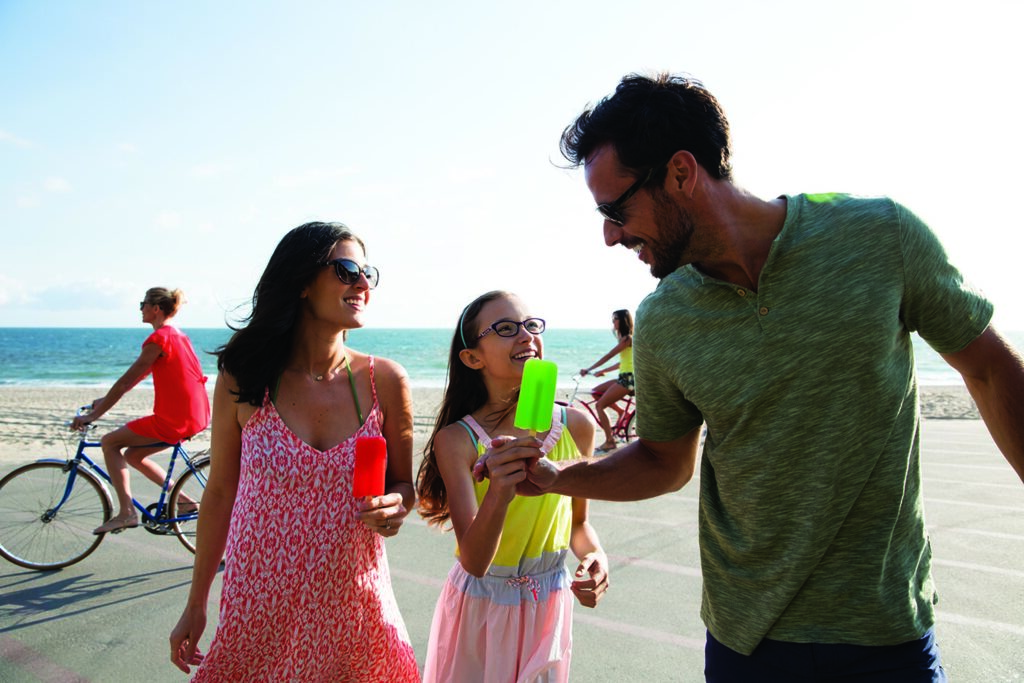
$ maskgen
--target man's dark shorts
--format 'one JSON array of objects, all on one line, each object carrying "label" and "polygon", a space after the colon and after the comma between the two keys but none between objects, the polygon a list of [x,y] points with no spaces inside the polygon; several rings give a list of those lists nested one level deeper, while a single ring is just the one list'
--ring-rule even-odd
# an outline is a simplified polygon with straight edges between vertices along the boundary
[{"label": "man's dark shorts", "polygon": [[723,645],[708,632],[705,653],[705,677],[707,683],[820,683],[944,683],[948,680],[942,667],[933,629],[917,640],[893,646],[868,646],[833,644],[793,643],[764,639],[750,656],[740,654]]}]

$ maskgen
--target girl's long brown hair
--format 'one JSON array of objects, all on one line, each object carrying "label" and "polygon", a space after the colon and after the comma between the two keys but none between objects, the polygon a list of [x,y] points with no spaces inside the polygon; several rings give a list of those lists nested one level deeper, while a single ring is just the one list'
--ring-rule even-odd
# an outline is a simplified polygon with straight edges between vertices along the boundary
[{"label": "girl's long brown hair", "polygon": [[488,394],[480,371],[467,367],[458,356],[462,350],[475,347],[480,330],[478,318],[482,309],[488,302],[501,298],[511,298],[515,296],[508,292],[496,290],[482,295],[469,304],[463,311],[453,335],[448,362],[448,374],[446,386],[433,431],[424,449],[424,454],[418,470],[417,479],[418,513],[431,525],[443,526],[450,518],[447,492],[438,467],[434,445],[436,436],[440,430],[478,409],[487,402]]}]

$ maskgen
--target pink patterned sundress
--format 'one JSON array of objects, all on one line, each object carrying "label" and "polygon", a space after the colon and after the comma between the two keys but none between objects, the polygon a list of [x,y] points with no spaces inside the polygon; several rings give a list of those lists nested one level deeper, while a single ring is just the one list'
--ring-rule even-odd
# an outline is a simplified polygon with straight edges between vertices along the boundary
[{"label": "pink patterned sundress", "polygon": [[208,653],[193,681],[297,682],[356,681],[363,683],[412,683],[420,680],[413,649],[393,594],[383,539],[357,520],[357,499],[351,496],[355,443],[358,436],[379,435],[382,417],[377,398],[371,356],[370,371],[374,402],[365,423],[348,439],[326,451],[319,451],[300,440],[284,423],[268,395],[242,430],[240,477],[228,534],[219,622]]}]

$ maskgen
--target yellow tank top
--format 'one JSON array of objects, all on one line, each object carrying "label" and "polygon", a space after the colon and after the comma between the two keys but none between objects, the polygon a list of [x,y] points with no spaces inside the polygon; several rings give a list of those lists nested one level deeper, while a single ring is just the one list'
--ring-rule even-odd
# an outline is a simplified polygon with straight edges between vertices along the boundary
[{"label": "yellow tank top", "polygon": [[[539,496],[518,496],[509,504],[498,548],[491,566],[491,571],[499,567],[521,568],[525,565],[530,566],[545,554],[565,551],[569,546],[572,518],[571,498],[557,494],[547,494]],[[578,448],[564,424],[564,408],[556,406],[551,429],[544,440],[542,450],[547,458],[554,461],[566,460],[581,457]],[[468,416],[461,421],[475,436],[478,454],[483,455],[490,442],[490,438],[472,417]],[[476,501],[480,505],[489,486],[489,479],[475,484]]]},{"label": "yellow tank top", "polygon": [[632,345],[620,351],[619,358],[619,367],[618,371],[620,374],[627,373],[633,373],[633,350]]}]

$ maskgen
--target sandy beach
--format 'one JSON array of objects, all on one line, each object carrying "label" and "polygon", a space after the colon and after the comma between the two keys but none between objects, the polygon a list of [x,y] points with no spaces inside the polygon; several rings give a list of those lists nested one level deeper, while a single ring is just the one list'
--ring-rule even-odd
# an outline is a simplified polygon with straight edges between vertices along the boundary
[{"label": "sandy beach", "polygon": [[[76,446],[75,435],[67,431],[64,425],[74,413],[75,407],[87,403],[102,391],[94,388],[58,388],[0,387],[0,472],[16,464],[44,457],[61,457],[68,450],[73,451]],[[963,386],[932,387],[921,388],[921,412],[926,419],[979,419],[976,406]],[[430,433],[442,393],[440,389],[415,388],[413,392],[415,436],[415,455],[419,455]],[[133,418],[147,414],[152,404],[152,389],[139,387],[131,392],[101,421],[100,429],[115,427]],[[209,430],[193,438],[190,451],[208,447]],[[560,391],[560,397],[565,398],[566,391]]]}]

